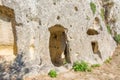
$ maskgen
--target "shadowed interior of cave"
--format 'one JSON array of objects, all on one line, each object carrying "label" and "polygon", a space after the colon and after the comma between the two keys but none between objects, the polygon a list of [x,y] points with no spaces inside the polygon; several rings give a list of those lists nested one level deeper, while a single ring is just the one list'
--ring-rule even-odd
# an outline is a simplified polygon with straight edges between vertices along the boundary
[{"label": "shadowed interior of cave", "polygon": [[88,35],[98,35],[99,33],[94,29],[88,29],[87,32]]},{"label": "shadowed interior of cave", "polygon": [[91,42],[93,53],[96,54],[101,58],[102,58],[101,53],[99,50],[98,42],[96,41],[92,41],[94,42]]},{"label": "shadowed interior of cave", "polygon": [[53,65],[57,66],[61,66],[65,64],[66,63],[70,63],[71,62],[70,59],[69,49],[69,45],[67,41],[67,35],[65,31],[66,30],[63,26],[56,24],[58,25],[53,26],[49,28],[50,34],[49,44],[49,48],[51,60],[53,64]]}]

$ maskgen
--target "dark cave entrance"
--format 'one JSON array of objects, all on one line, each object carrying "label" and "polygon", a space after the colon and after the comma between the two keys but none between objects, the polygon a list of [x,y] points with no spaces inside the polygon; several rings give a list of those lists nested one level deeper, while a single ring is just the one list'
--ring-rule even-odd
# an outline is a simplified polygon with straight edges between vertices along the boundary
[{"label": "dark cave entrance", "polygon": [[51,60],[53,64],[53,65],[57,66],[61,66],[65,64],[65,63],[69,63],[72,61],[70,61],[69,46],[67,39],[66,29],[62,26],[58,24],[49,28],[50,34],[49,44],[49,48]]},{"label": "dark cave entrance", "polygon": [[98,42],[96,41],[92,41],[94,42],[91,42],[93,53],[96,54],[101,58],[102,58],[101,53],[99,50]]}]

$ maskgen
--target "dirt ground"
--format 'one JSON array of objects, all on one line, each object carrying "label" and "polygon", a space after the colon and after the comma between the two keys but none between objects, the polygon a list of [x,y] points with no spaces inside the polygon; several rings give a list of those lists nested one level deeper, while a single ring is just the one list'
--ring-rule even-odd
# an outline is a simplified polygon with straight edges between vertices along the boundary
[{"label": "dirt ground", "polygon": [[64,72],[66,73],[57,74],[59,75],[55,78],[51,78],[47,75],[43,75],[27,78],[24,80],[120,80],[120,44],[116,49],[113,56],[112,55],[112,60],[110,60],[110,62],[105,63],[99,67],[97,67],[91,70],[93,71],[89,72],[75,72],[72,70],[73,71]]}]

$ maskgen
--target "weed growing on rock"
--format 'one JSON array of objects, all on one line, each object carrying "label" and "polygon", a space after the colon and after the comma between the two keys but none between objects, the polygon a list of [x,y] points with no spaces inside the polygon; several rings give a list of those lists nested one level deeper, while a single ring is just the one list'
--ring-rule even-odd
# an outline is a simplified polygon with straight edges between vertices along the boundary
[{"label": "weed growing on rock", "polygon": [[117,34],[117,36],[116,34],[114,38],[117,43],[120,44],[120,34]]},{"label": "weed growing on rock", "polygon": [[88,65],[89,64],[83,61],[79,62],[78,61],[74,63],[73,66],[74,71],[82,71],[82,72],[86,71],[90,72],[91,71],[91,67]]},{"label": "weed growing on rock", "polygon": [[100,15],[104,21],[105,17],[105,12],[103,8],[99,11],[101,11],[100,14]]},{"label": "weed growing on rock", "polygon": [[111,63],[109,62],[113,59],[110,57],[107,59],[106,59],[105,63]]},{"label": "weed growing on rock", "polygon": [[48,74],[49,76],[53,78],[57,77],[57,72],[54,70],[50,70]]},{"label": "weed growing on rock", "polygon": [[96,5],[92,2],[90,2],[90,6],[93,13],[94,15],[96,11]]},{"label": "weed growing on rock", "polygon": [[107,25],[107,30],[110,35],[111,33],[110,25]]},{"label": "weed growing on rock", "polygon": [[100,64],[95,64],[91,65],[92,68],[99,67],[100,67]]}]

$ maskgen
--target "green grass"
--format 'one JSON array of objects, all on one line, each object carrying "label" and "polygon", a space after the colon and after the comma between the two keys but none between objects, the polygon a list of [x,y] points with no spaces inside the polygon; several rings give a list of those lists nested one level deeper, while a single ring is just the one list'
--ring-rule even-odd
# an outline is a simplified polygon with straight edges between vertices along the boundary
[{"label": "green grass", "polygon": [[120,34],[117,34],[117,36],[116,34],[114,38],[117,43],[120,44]]},{"label": "green grass", "polygon": [[93,13],[94,15],[96,11],[96,5],[92,2],[90,2],[90,6]]},{"label": "green grass", "polygon": [[50,70],[48,74],[49,76],[53,78],[57,77],[57,72],[54,70]]},{"label": "green grass", "polygon": [[99,67],[100,67],[100,64],[95,64],[91,65],[92,68]]},{"label": "green grass", "polygon": [[108,25],[107,23],[107,30],[110,35],[111,33],[110,25]]},{"label": "green grass", "polygon": [[105,17],[105,12],[103,8],[99,11],[101,11],[100,14],[100,15],[104,21]]},{"label": "green grass", "polygon": [[79,62],[78,61],[74,63],[73,66],[74,71],[82,71],[82,72],[86,71],[90,72],[91,71],[91,67],[88,65],[89,64],[83,61]]}]

